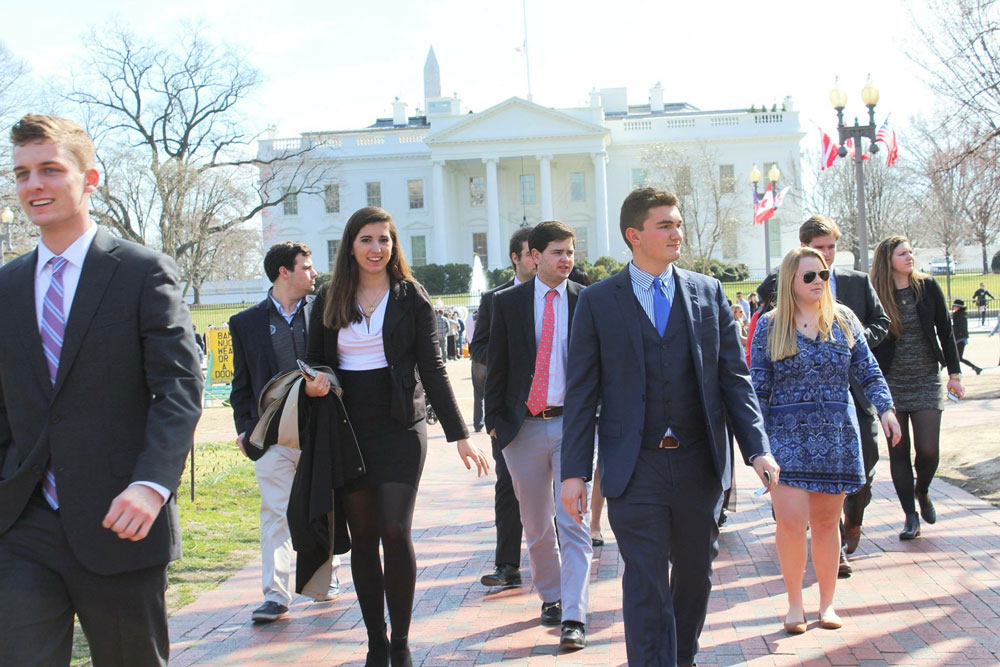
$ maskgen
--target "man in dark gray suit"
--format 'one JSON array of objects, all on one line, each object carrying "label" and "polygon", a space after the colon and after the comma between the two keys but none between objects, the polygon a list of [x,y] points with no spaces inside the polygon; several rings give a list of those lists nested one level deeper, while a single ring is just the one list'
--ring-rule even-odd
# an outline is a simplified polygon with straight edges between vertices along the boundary
[{"label": "man in dark gray suit", "polygon": [[745,460],[770,488],[778,482],[779,468],[770,454],[767,439],[730,308],[718,280],[672,266],[680,255],[683,219],[675,195],[648,187],[632,191],[622,205],[619,228],[634,257],[621,272],[582,291],[577,305],[570,342],[561,471],[563,506],[580,521],[588,505],[585,483],[592,475],[595,414],[601,405],[597,426],[601,491],[608,501],[608,517],[624,561],[623,610],[628,661],[635,665],[693,665],[711,591],[712,562],[718,552],[718,521],[724,488],[729,484],[731,467],[724,415],[727,411]]},{"label": "man in dark gray suit", "polygon": [[37,249],[0,268],[0,310],[7,318],[0,335],[0,587],[0,665],[68,665],[71,655],[74,613],[80,617],[95,665],[166,665],[169,647],[165,598],[167,562],[180,556],[179,523],[175,495],[200,413],[202,380],[189,312],[181,297],[175,263],[166,256],[99,230],[88,214],[89,198],[99,182],[93,143],[78,123],[50,116],[28,115],[11,129],[15,180],[21,205],[42,236]]},{"label": "man in dark gray suit", "polygon": [[[799,239],[802,246],[809,246],[819,251],[830,269],[829,285],[835,299],[852,310],[864,328],[867,345],[873,349],[886,337],[890,322],[867,274],[859,271],[834,267],[834,261],[841,232],[836,222],[822,215],[813,215],[800,226]],[[849,577],[853,571],[847,557],[857,549],[862,531],[864,512],[872,497],[871,487],[878,458],[878,440],[879,424],[877,412],[865,396],[860,386],[852,380],[851,389],[861,436],[862,451],[867,481],[860,491],[845,497],[842,530],[843,544],[839,569],[839,577]],[[757,290],[762,302],[771,298],[775,290],[777,275],[777,271],[765,278]]]}]

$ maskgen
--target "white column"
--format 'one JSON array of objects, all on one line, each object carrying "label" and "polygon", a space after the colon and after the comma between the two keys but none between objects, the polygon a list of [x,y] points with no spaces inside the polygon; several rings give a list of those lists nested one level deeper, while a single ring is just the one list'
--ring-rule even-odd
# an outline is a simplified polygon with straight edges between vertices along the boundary
[{"label": "white column", "polygon": [[541,217],[543,221],[552,220],[554,219],[551,182],[551,155],[537,156],[540,163],[541,212]]},{"label": "white column", "polygon": [[594,163],[595,215],[596,239],[596,258],[610,254],[609,228],[607,198],[607,182],[606,167],[607,155],[605,151],[590,154]]},{"label": "white column", "polygon": [[488,234],[487,245],[489,269],[498,268],[504,266],[503,247],[499,207],[498,174],[498,158],[482,158],[486,166],[486,177]]},{"label": "white column", "polygon": [[436,160],[432,162],[432,185],[434,233],[429,240],[434,249],[430,252],[434,263],[444,264],[448,262],[447,251],[447,241],[449,236],[447,225],[445,206],[444,161]]}]

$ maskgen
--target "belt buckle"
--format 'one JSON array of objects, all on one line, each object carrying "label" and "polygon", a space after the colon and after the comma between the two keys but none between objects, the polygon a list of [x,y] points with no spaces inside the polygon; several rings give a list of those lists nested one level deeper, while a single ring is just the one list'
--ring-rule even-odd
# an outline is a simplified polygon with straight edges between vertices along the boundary
[{"label": "belt buckle", "polygon": [[659,448],[668,450],[677,449],[680,447],[679,441],[675,438],[671,436],[665,436],[661,439]]},{"label": "belt buckle", "polygon": [[544,420],[550,420],[554,418],[550,416],[549,415],[549,407],[545,407],[539,414],[538,417],[539,417]]}]

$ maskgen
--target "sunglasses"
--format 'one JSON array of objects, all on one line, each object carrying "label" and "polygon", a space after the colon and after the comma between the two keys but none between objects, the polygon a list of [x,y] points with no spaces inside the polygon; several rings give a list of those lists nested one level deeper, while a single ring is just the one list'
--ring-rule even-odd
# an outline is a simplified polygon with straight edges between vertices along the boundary
[{"label": "sunglasses", "polygon": [[802,279],[805,284],[811,284],[815,280],[817,276],[824,282],[828,281],[830,276],[830,270],[822,270],[818,272],[814,271],[808,271],[803,274]]}]

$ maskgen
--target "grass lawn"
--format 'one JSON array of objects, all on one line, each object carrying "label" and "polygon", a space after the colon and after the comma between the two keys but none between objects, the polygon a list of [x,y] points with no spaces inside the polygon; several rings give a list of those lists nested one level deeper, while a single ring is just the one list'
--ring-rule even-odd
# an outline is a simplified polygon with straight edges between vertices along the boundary
[{"label": "grass lawn", "polygon": [[[259,549],[259,494],[252,462],[241,454],[233,442],[197,444],[195,455],[195,501],[190,499],[190,471],[185,469],[178,495],[183,541],[183,557],[169,566],[169,584],[166,597],[169,614],[173,613],[206,591],[214,588],[249,561]],[[81,667],[91,664],[87,643],[78,624],[75,633],[72,665]]]}]

